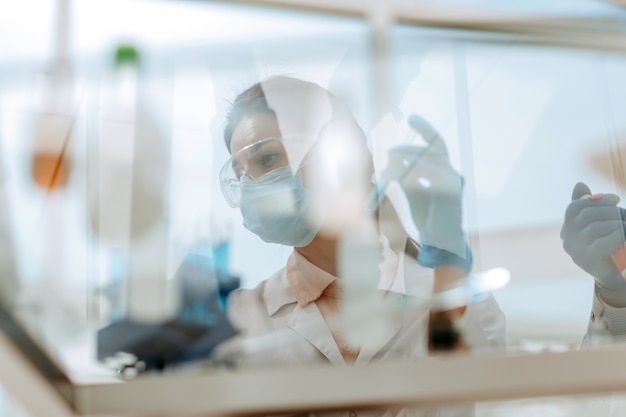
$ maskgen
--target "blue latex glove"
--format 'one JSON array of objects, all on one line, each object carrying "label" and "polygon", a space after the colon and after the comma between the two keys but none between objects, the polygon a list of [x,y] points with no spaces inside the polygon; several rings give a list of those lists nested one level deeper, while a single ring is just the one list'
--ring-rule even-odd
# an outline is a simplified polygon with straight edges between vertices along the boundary
[{"label": "blue latex glove", "polygon": [[591,191],[588,186],[583,183],[577,183],[573,189],[572,200],[566,209],[564,222],[560,234],[564,249],[578,266],[594,277],[597,286],[603,299],[613,305],[622,304],[619,300],[615,300],[616,291],[623,291],[626,287],[626,282],[615,266],[610,256],[612,252],[623,245],[625,241],[624,236],[626,228],[626,209],[617,206],[620,198],[614,194],[606,194],[589,198]]},{"label": "blue latex glove", "polygon": [[465,271],[470,272],[472,268],[473,260],[471,251],[468,245],[465,243],[465,253],[460,255],[455,254],[446,250],[423,244],[422,245],[418,253],[417,259],[420,265],[431,268],[446,266],[457,266],[465,269]]},{"label": "blue latex glove", "polygon": [[465,236],[462,226],[462,201],[463,181],[461,175],[451,166],[444,141],[434,128],[426,121],[419,116],[413,115],[408,118],[411,128],[421,135],[427,143],[427,146],[401,145],[390,149],[388,166],[381,175],[380,181],[383,188],[392,181],[397,181],[406,195],[411,211],[412,220],[419,231],[422,245],[418,259],[422,265],[430,267],[456,265],[471,269],[471,254],[465,240]]}]

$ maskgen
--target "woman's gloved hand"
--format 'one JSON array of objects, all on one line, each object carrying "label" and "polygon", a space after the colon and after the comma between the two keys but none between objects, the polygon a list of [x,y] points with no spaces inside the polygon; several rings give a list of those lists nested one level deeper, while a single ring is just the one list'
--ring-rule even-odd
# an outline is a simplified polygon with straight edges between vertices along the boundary
[{"label": "woman's gloved hand", "polygon": [[471,265],[471,255],[465,241],[465,235],[462,225],[462,202],[463,180],[461,176],[450,164],[445,143],[439,134],[428,122],[416,115],[411,115],[408,120],[411,127],[426,140],[427,146],[400,145],[389,150],[389,159],[387,167],[381,175],[381,182],[387,184],[392,181],[397,181],[407,197],[413,221],[420,234],[422,246],[418,260],[430,267],[454,264],[459,265],[459,262],[454,262],[455,256],[461,260],[461,265],[469,269]]},{"label": "woman's gloved hand", "polygon": [[611,255],[615,250],[623,246],[625,242],[624,236],[626,229],[626,209],[617,206],[620,198],[614,194],[592,194],[588,186],[583,183],[576,183],[572,193],[572,201],[567,207],[560,235],[563,243],[563,248],[577,265],[594,277],[602,298],[611,304],[616,305],[612,300],[616,296],[615,291],[626,291],[626,282],[614,264]]}]

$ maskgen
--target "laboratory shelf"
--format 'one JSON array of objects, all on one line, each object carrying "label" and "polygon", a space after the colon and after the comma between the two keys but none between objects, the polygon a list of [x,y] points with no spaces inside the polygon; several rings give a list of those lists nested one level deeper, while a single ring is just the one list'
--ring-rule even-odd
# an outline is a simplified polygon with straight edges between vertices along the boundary
[{"label": "laboratory shelf", "polygon": [[321,365],[261,368],[234,370],[215,370],[191,374],[147,376],[121,384],[100,384],[75,387],[75,410],[82,415],[99,415],[104,414],[127,415],[257,415],[314,411],[445,404],[580,394],[596,394],[626,390],[626,350],[618,348],[604,348],[595,350],[501,356],[480,356],[472,355],[428,357],[415,362],[389,361],[360,366],[339,368]]},{"label": "laboratory shelf", "polygon": [[626,391],[626,348],[618,345],[601,347],[580,351],[502,354],[498,355],[464,354],[432,356],[410,362],[394,360],[373,363],[363,366],[337,367],[321,364],[295,366],[236,368],[209,368],[203,365],[157,374],[146,374],[131,380],[112,380],[95,383],[77,382],[44,368],[4,331],[0,333],[0,354],[3,358],[3,365],[0,369],[0,381],[26,408],[33,417],[94,416],[187,416],[209,415],[232,416],[247,416],[310,411],[341,410],[446,404],[582,394],[597,394]]}]

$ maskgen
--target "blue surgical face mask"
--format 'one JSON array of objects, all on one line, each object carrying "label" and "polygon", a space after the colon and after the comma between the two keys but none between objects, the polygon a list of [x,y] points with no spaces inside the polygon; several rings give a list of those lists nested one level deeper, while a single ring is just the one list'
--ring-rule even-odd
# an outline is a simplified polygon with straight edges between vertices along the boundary
[{"label": "blue surgical face mask", "polygon": [[241,201],[240,208],[244,221],[244,226],[263,240],[267,242],[299,247],[308,245],[318,233],[320,225],[315,222],[312,215],[311,193],[303,187],[300,171],[293,175],[288,165],[272,171],[254,180],[245,176],[241,178]]}]

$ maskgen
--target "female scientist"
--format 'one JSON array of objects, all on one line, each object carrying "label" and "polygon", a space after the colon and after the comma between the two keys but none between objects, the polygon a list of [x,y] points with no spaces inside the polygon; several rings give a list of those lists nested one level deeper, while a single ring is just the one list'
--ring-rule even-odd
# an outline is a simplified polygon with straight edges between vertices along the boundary
[{"label": "female scientist", "polygon": [[[387,358],[413,359],[429,354],[429,329],[443,314],[461,333],[447,345],[452,349],[503,349],[505,341],[503,314],[490,294],[466,305],[452,304],[435,313],[430,308],[431,293],[448,289],[464,279],[472,265],[461,225],[461,178],[449,165],[443,141],[427,150],[433,154],[419,160],[409,172],[399,171],[395,165],[424,157],[424,149],[402,146],[389,154],[390,163],[381,178],[399,183],[410,204],[413,220],[420,232],[421,249],[405,232],[391,202],[380,187],[380,198],[372,211],[364,204],[373,186],[373,162],[364,135],[345,104],[320,86],[294,78],[279,76],[256,83],[236,97],[227,116],[224,138],[231,155],[220,173],[222,191],[228,203],[241,209],[244,226],[265,241],[294,247],[284,267],[252,289],[240,289],[231,294],[229,301],[229,317],[242,332],[242,338],[224,346],[222,352],[237,352],[236,360],[245,364],[271,364],[329,362],[336,366],[362,364]],[[373,291],[383,295],[382,308],[367,304],[371,291],[355,292],[354,282],[348,287],[343,276],[355,271],[363,277],[373,275],[369,265],[374,265],[378,288]],[[370,337],[361,338],[339,320],[349,303],[355,304],[354,294],[362,294],[362,312],[374,315],[351,325],[360,327],[371,325]],[[437,173],[428,179],[433,186],[425,189],[412,182],[418,170],[420,176]],[[439,415],[473,415],[472,407],[457,407]],[[376,236],[376,255],[367,244],[371,224]],[[454,183],[446,192],[431,192],[439,182]],[[343,245],[351,232],[356,249],[352,252]],[[353,225],[363,226],[354,234]]]}]

